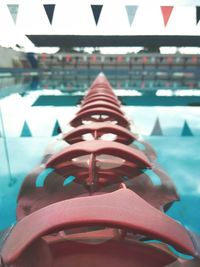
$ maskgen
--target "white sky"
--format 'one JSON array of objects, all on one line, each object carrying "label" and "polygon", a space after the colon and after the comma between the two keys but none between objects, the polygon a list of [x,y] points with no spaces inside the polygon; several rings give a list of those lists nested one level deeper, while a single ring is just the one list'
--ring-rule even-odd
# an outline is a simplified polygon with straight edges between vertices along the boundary
[{"label": "white sky", "polygon": [[[135,35],[133,34],[160,35],[180,34],[187,35],[200,35],[200,22],[196,26],[196,6],[200,4],[200,0],[154,0],[150,1],[144,0],[97,0],[99,1],[91,0],[47,0],[0,0],[0,46],[13,47],[17,44],[24,47],[24,51],[29,52],[43,52],[52,53],[56,52],[59,48],[40,48],[36,47],[24,34],[96,34],[116,34]],[[142,47],[118,47],[114,48],[101,48],[101,53],[117,53],[138,52]],[[160,9],[160,5],[176,5],[169,20],[167,27],[164,27],[162,15]],[[101,15],[97,28],[95,25],[90,6],[92,4],[104,4]],[[132,26],[128,25],[128,20],[125,9],[125,5],[138,5],[138,9]],[[51,26],[44,11],[43,4],[56,4],[53,21]],[[6,5],[9,4],[19,4],[17,23],[14,23]],[[178,51],[182,53],[200,53],[200,48],[182,48]],[[160,53],[175,53],[177,50],[175,47],[162,47]],[[91,52],[94,48],[87,48],[86,51]],[[74,13],[77,9],[76,19]],[[111,15],[110,10],[114,10]],[[80,16],[85,14],[84,18]]]}]

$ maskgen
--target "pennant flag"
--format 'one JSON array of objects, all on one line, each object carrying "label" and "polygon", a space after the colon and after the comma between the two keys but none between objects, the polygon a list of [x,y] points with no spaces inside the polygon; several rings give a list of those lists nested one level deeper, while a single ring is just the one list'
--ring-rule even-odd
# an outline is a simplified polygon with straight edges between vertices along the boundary
[{"label": "pennant flag", "polygon": [[167,58],[167,62],[168,64],[172,64],[173,62],[173,57],[172,56],[168,56]]},{"label": "pennant flag", "polygon": [[157,118],[153,129],[151,133],[151,135],[153,135],[162,136],[163,134],[162,130],[160,125],[159,118]]},{"label": "pennant flag", "polygon": [[186,120],[184,123],[184,125],[182,131],[181,136],[193,136],[193,134]]},{"label": "pennant flag", "polygon": [[192,63],[197,63],[198,60],[197,56],[192,56]]},{"label": "pennant flag", "polygon": [[161,6],[162,16],[163,14],[164,23],[165,27],[166,27],[172,12],[173,8],[173,6]]},{"label": "pennant flag", "polygon": [[104,63],[105,59],[105,57],[103,56],[101,56],[101,63]]},{"label": "pennant flag", "polygon": [[126,5],[125,8],[126,6],[126,10],[130,26],[132,25],[134,19],[138,6],[132,5]]},{"label": "pennant flag", "polygon": [[96,25],[98,24],[99,19],[102,9],[103,5],[91,5],[92,10]]},{"label": "pennant flag", "polygon": [[96,63],[97,59],[96,55],[94,54],[93,54],[90,59],[92,61],[90,62]]},{"label": "pennant flag", "polygon": [[62,133],[61,127],[60,126],[58,121],[57,119],[52,133],[52,136],[55,136],[61,133]]},{"label": "pennant flag", "polygon": [[43,4],[46,13],[48,17],[50,24],[52,24],[53,17],[55,6],[55,4],[45,4],[44,6]]},{"label": "pennant flag", "polygon": [[42,61],[45,61],[47,58],[47,54],[46,53],[42,53],[41,57]]},{"label": "pennant flag", "polygon": [[145,64],[148,62],[148,57],[144,56],[143,58],[142,56],[142,63]]},{"label": "pennant flag", "polygon": [[15,23],[16,23],[18,11],[19,5],[17,4],[8,4],[7,6],[14,22]]},{"label": "pennant flag", "polygon": [[118,63],[121,63],[123,61],[123,57],[120,55],[118,55],[116,59]]},{"label": "pennant flag", "polygon": [[71,55],[66,55],[66,62],[71,62],[72,60],[72,59]]},{"label": "pennant flag", "polygon": [[20,135],[20,137],[32,137],[32,135],[29,127],[26,121],[25,120],[22,131]]},{"label": "pennant flag", "polygon": [[196,23],[197,25],[200,19],[200,6],[197,6],[196,9]]}]

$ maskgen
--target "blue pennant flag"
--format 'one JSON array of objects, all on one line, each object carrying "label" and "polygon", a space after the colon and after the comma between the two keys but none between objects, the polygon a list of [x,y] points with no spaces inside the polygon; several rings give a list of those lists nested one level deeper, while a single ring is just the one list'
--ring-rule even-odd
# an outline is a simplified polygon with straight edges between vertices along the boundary
[{"label": "blue pennant flag", "polygon": [[62,133],[61,127],[60,126],[58,121],[57,119],[52,133],[52,136],[55,136],[61,133]]},{"label": "blue pennant flag", "polygon": [[193,136],[193,134],[186,120],[184,123],[184,125],[182,131],[181,136]]},{"label": "blue pennant flag", "polygon": [[125,8],[126,6],[126,10],[130,26],[132,25],[134,19],[138,6],[132,5],[126,5]]},{"label": "blue pennant flag", "polygon": [[7,6],[14,22],[16,24],[18,12],[19,5],[17,4],[8,4]]},{"label": "blue pennant flag", "polygon": [[159,119],[160,118],[157,118],[152,131],[151,134],[152,135],[162,136],[163,134]]},{"label": "blue pennant flag", "polygon": [[26,121],[25,120],[22,131],[21,132],[20,137],[32,137],[32,135],[29,127]]}]

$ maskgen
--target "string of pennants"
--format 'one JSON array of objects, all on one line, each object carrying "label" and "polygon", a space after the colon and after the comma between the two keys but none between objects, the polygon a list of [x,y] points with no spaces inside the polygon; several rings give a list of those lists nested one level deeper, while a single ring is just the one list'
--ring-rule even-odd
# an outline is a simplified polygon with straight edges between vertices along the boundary
[{"label": "string of pennants", "polygon": [[[151,132],[150,136],[161,136],[165,135],[163,133],[163,131],[158,117],[155,122],[154,126]],[[185,119],[181,134],[181,136],[193,136],[193,134],[186,120]]]},{"label": "string of pennants", "polygon": [[[165,134],[161,125],[159,118],[156,118],[154,125],[149,135],[152,136],[165,136]],[[180,136],[184,137],[185,136],[196,136],[191,129],[187,121],[185,120],[181,130]],[[27,121],[25,121],[22,127],[22,129],[19,137],[34,137],[28,124]],[[62,133],[62,128],[60,125],[58,120],[56,120],[51,132],[51,136],[56,136],[61,133]],[[0,132],[0,137],[4,137],[1,134]]]},{"label": "string of pennants", "polygon": [[[138,9],[138,5],[125,5],[125,9],[127,16],[130,27],[132,25]],[[174,8],[174,6],[160,6],[161,11],[163,19],[164,26],[166,27]],[[90,5],[91,10],[94,18],[94,21],[97,27],[102,11],[103,13],[103,5]],[[44,11],[46,14],[50,24],[52,24],[54,12],[55,10],[55,4],[44,4],[43,7],[44,7]],[[16,24],[19,6],[18,4],[8,4],[7,6],[14,22]],[[196,6],[196,23],[197,25],[200,19],[200,6]]]}]

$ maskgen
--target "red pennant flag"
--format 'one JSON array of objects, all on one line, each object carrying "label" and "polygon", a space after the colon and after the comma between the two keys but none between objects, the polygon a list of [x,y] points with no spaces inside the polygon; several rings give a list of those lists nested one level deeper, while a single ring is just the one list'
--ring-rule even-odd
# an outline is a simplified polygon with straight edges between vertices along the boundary
[{"label": "red pennant flag", "polygon": [[117,57],[117,62],[119,63],[123,61],[123,57],[120,55],[118,56]]},{"label": "red pennant flag", "polygon": [[167,62],[168,64],[172,64],[173,62],[173,58],[170,56],[167,57]]},{"label": "red pennant flag", "polygon": [[46,53],[42,53],[41,57],[42,61],[45,61],[47,57]]},{"label": "red pennant flag", "polygon": [[173,9],[175,7],[171,6],[161,6],[161,9],[163,17],[165,27],[166,27],[170,17]]},{"label": "red pennant flag", "polygon": [[148,57],[144,56],[142,59],[143,64],[146,64],[148,61]]},{"label": "red pennant flag", "polygon": [[196,56],[192,56],[192,63],[197,63],[197,57]]},{"label": "red pennant flag", "polygon": [[70,55],[66,55],[66,62],[71,62],[72,61],[72,57]]},{"label": "red pennant flag", "polygon": [[91,61],[94,63],[96,63],[96,58],[97,60],[96,55],[92,55],[91,57]]}]

